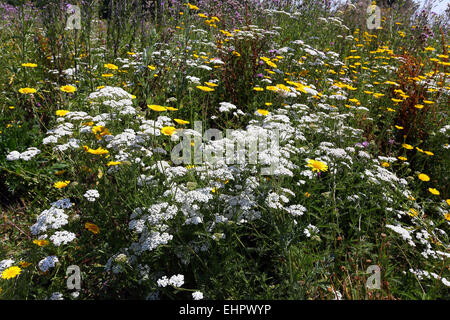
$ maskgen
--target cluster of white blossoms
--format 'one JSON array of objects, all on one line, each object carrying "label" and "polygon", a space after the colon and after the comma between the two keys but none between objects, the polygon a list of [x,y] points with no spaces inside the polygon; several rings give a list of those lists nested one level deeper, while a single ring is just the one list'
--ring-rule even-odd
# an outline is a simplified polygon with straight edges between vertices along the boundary
[{"label": "cluster of white blossoms", "polygon": [[199,85],[201,84],[200,79],[200,78],[192,76],[186,76],[186,78],[190,83],[195,85]]},{"label": "cluster of white blossoms", "polygon": [[83,196],[89,201],[91,202],[95,202],[100,196],[100,195],[98,191],[94,189],[93,189],[86,191]]},{"label": "cluster of white blossoms", "polygon": [[[30,227],[31,234],[38,236],[38,240],[48,239],[57,247],[70,243],[76,239],[76,235],[75,233],[63,230],[59,231],[60,228],[69,224],[69,216],[63,209],[70,209],[74,205],[68,197],[63,199],[60,199],[52,203],[50,209],[44,210],[37,218],[37,222]],[[54,267],[59,260],[56,256],[47,256],[38,263],[38,266],[41,271],[45,272]]]},{"label": "cluster of white blossoms", "polygon": [[402,238],[407,241],[410,245],[414,247],[416,246],[414,242],[412,241],[413,239],[409,231],[401,226],[399,225],[393,225],[388,224],[386,227],[401,235]]},{"label": "cluster of white blossoms", "polygon": [[146,251],[151,251],[155,249],[161,245],[165,245],[171,240],[173,239],[173,235],[166,232],[152,231],[144,230],[141,234],[140,238],[139,238],[138,242],[134,242],[130,245],[130,249],[131,249],[138,255],[139,255]]},{"label": "cluster of white blossoms", "polygon": [[204,297],[203,293],[199,291],[196,291],[192,293],[193,300],[202,300]]},{"label": "cluster of white blossoms", "polygon": [[219,111],[222,112],[228,112],[237,108],[235,105],[228,102],[221,102],[220,104]]},{"label": "cluster of white blossoms", "polygon": [[310,238],[311,236],[319,233],[319,229],[315,226],[311,224],[309,224],[304,230],[304,235],[305,233],[306,237]]},{"label": "cluster of white blossoms", "polygon": [[101,101],[119,101],[125,99],[131,100],[133,96],[121,88],[117,87],[105,86],[99,90],[94,92],[89,95],[89,99],[92,101],[100,102]]},{"label": "cluster of white blossoms", "polygon": [[425,270],[422,270],[410,268],[409,271],[410,272],[418,277],[419,280],[426,278],[430,279],[433,278],[437,280],[440,280],[445,286],[450,287],[450,281],[445,278],[433,272],[429,272]]},{"label": "cluster of white blossoms", "polygon": [[72,241],[76,238],[76,235],[74,233],[66,231],[56,231],[50,238],[50,239],[53,243],[55,246],[59,246],[62,244],[66,244]]},{"label": "cluster of white blossoms", "polygon": [[28,161],[35,157],[37,155],[41,153],[42,152],[38,149],[34,147],[30,147],[25,151],[21,153],[17,151],[13,151],[9,153],[6,157],[7,160],[10,161],[15,161],[20,159],[21,160]]},{"label": "cluster of white blossoms", "polygon": [[15,261],[12,259],[5,259],[1,261],[0,262],[0,273],[4,270],[10,267],[14,264]]},{"label": "cluster of white blossoms", "polygon": [[106,120],[114,118],[119,118],[125,115],[136,115],[136,109],[132,105],[133,96],[121,88],[117,87],[106,86],[88,95],[91,103],[91,109],[99,111],[105,111],[105,113],[99,114],[92,119],[93,121],[97,122],[100,120]]},{"label": "cluster of white blossoms", "polygon": [[173,275],[170,279],[165,276],[157,280],[157,285],[160,287],[165,287],[169,285],[170,285],[176,288],[183,286],[184,282],[184,275],[180,274],[176,275]]},{"label": "cluster of white blossoms", "polygon": [[55,207],[51,207],[51,208],[42,212],[37,218],[37,222],[30,227],[31,233],[35,235],[46,232],[49,229],[58,229],[67,224],[68,224],[68,216],[63,209],[59,209]]}]

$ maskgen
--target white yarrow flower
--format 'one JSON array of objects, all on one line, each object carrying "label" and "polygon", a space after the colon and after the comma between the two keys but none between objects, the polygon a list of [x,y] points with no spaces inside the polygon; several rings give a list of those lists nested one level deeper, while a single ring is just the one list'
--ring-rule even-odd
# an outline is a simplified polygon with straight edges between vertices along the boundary
[{"label": "white yarrow flower", "polygon": [[92,189],[92,190],[85,191],[87,192],[83,195],[88,201],[92,202],[96,201],[96,199],[100,197],[100,195],[98,191],[94,189]]},{"label": "white yarrow flower", "polygon": [[192,295],[193,299],[196,300],[202,300],[203,298],[203,293],[199,291],[195,291],[197,292],[193,292]]},{"label": "white yarrow flower", "polygon": [[76,235],[74,233],[66,231],[56,231],[50,238],[50,239],[53,243],[55,246],[59,246],[62,244],[66,244],[72,241],[76,238]]}]

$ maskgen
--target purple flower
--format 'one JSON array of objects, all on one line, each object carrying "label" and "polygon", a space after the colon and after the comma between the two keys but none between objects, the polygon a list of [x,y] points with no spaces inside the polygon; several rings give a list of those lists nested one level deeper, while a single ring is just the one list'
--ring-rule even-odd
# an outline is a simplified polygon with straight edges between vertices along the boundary
[{"label": "purple flower", "polygon": [[356,143],[355,146],[360,147],[364,147],[364,148],[368,146],[370,144],[366,141],[365,141],[361,143]]}]

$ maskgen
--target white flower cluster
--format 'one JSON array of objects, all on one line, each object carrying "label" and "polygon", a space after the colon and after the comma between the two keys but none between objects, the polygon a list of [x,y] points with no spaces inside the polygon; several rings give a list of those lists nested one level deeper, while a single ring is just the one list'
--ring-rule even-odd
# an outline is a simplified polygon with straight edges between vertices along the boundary
[{"label": "white flower cluster", "polygon": [[270,193],[269,193],[266,199],[266,203],[269,208],[277,209],[281,209],[284,208],[284,204],[289,202],[289,199],[284,195],[280,195],[274,192]]},{"label": "white flower cluster", "polygon": [[199,85],[201,84],[200,79],[200,78],[192,76],[186,76],[186,79],[191,83],[195,85]]},{"label": "white flower cluster", "polygon": [[[91,106],[93,108],[99,107],[99,104],[106,106],[108,111],[113,111],[113,114],[105,114],[105,116],[110,116],[114,118],[123,115],[135,115],[136,111],[132,104],[132,95],[127,92],[122,88],[117,87],[106,86],[94,92],[89,95],[89,99],[93,102]],[[93,120],[95,121],[95,117]]]},{"label": "white flower cluster", "polygon": [[114,136],[110,136],[105,138],[106,141],[108,141],[108,145],[105,147],[108,149],[124,150],[126,148],[132,148],[136,149],[141,148],[141,144],[146,141],[143,136],[139,135],[132,129],[126,129],[121,133]]},{"label": "white flower cluster", "polygon": [[0,273],[4,270],[10,267],[14,264],[14,260],[10,259],[7,259],[0,261]]},{"label": "white flower cluster", "polygon": [[72,136],[74,127],[74,124],[73,124],[69,122],[64,122],[60,124],[55,128],[47,131],[47,137],[43,139],[43,144],[56,143],[57,143],[58,139],[62,137],[68,136]]},{"label": "white flower cluster", "polygon": [[129,228],[139,233],[147,230],[145,224],[147,223],[152,226],[156,226],[160,228],[164,228],[163,223],[168,220],[174,218],[178,211],[178,207],[174,205],[170,205],[166,202],[165,202],[152,205],[152,206],[147,209],[143,208],[138,208],[131,214],[130,219]]},{"label": "white flower cluster", "polygon": [[15,161],[20,159],[26,161],[28,161],[35,157],[37,155],[41,153],[42,152],[38,149],[34,147],[30,147],[25,151],[21,153],[17,151],[13,151],[9,153],[6,157],[7,160],[10,161]]},{"label": "white flower cluster", "polygon": [[87,190],[83,196],[89,201],[91,202],[95,202],[100,196],[99,192],[97,190],[93,189],[89,190]]},{"label": "white flower cluster", "polygon": [[202,300],[204,298],[203,293],[199,291],[196,291],[192,293],[193,300]]},{"label": "white flower cluster", "polygon": [[49,229],[58,229],[68,223],[68,215],[64,213],[64,209],[59,209],[55,207],[51,207],[51,208],[42,212],[37,218],[37,222],[30,227],[31,233],[34,235],[45,232]]},{"label": "white flower cluster", "polygon": [[74,233],[66,231],[56,231],[50,238],[50,239],[53,243],[55,246],[59,246],[62,244],[66,244],[73,241],[76,237],[76,236]]},{"label": "white flower cluster", "polygon": [[237,108],[236,106],[228,102],[221,102],[220,104],[219,111],[222,112],[228,112]]},{"label": "white flower cluster", "polygon": [[157,280],[157,283],[159,287],[165,287],[169,285],[173,286],[173,287],[177,288],[181,287],[184,283],[184,275],[180,274],[176,275],[174,275],[169,279],[168,280],[167,276],[163,276],[161,279]]},{"label": "white flower cluster", "polygon": [[162,232],[155,231],[149,232],[151,231],[144,230],[141,235],[138,242],[135,242],[131,244],[130,248],[138,255],[146,251],[151,251],[155,249],[161,245],[167,244],[171,240],[173,239],[173,236],[166,232],[160,233]]},{"label": "white flower cluster", "polygon": [[450,281],[445,278],[440,276],[437,274],[433,272],[429,272],[425,270],[415,270],[411,268],[410,267],[409,271],[417,276],[419,280],[426,278],[430,279],[433,278],[437,280],[440,280],[445,286],[450,287]]},{"label": "white flower cluster", "polygon": [[57,151],[63,152],[70,149],[77,149],[80,147],[78,139],[70,138],[67,143],[58,145],[54,147],[54,150]]},{"label": "white flower cluster", "polygon": [[103,101],[112,100],[119,101],[125,99],[131,100],[132,98],[131,94],[130,94],[123,89],[119,87],[117,87],[105,86],[99,90],[94,92],[89,95],[89,99],[93,101]]},{"label": "white flower cluster", "polygon": [[319,229],[315,226],[311,224],[309,224],[303,231],[305,235],[309,238],[313,235],[317,234],[319,233]]},{"label": "white flower cluster", "polygon": [[414,242],[411,240],[413,240],[411,235],[409,231],[402,227],[403,226],[397,225],[398,226],[388,224],[386,227],[401,235],[404,240],[408,242],[411,246],[415,247],[416,246]]},{"label": "white flower cluster", "polygon": [[305,207],[299,204],[295,205],[292,205],[284,209],[287,211],[287,212],[294,216],[302,216],[307,210]]}]

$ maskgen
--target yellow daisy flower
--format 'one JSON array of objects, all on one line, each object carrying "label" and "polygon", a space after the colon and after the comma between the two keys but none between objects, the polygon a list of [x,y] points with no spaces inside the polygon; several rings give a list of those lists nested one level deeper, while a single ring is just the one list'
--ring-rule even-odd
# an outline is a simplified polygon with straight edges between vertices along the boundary
[{"label": "yellow daisy flower", "polygon": [[264,109],[258,109],[257,112],[262,115],[265,116],[267,116],[269,113],[269,111]]},{"label": "yellow daisy flower", "polygon": [[406,149],[410,150],[414,149],[414,147],[408,144],[402,144],[402,147]]},{"label": "yellow daisy flower", "polygon": [[66,114],[70,112],[71,111],[65,110],[58,110],[54,113],[58,116],[62,116],[62,117],[66,115]]},{"label": "yellow daisy flower", "polygon": [[108,167],[113,166],[115,166],[120,164],[123,162],[117,161],[111,161],[107,163],[107,165]]},{"label": "yellow daisy flower", "polygon": [[185,120],[179,119],[173,119],[176,123],[181,124],[179,125],[189,124],[190,122]]},{"label": "yellow daisy flower", "polygon": [[214,89],[206,86],[197,86],[196,88],[200,89],[201,91],[208,92],[214,91]]},{"label": "yellow daisy flower", "polygon": [[4,279],[10,279],[14,278],[20,274],[21,272],[21,268],[16,266],[13,266],[6,269],[2,272],[1,278]]},{"label": "yellow daisy flower", "polygon": [[163,133],[165,135],[170,136],[174,134],[176,130],[176,128],[174,127],[164,127],[161,129],[161,133]]},{"label": "yellow daisy flower", "polygon": [[310,160],[312,159],[308,160],[308,164],[306,166],[311,168],[313,172],[324,172],[328,170],[328,166],[324,162],[316,160]]},{"label": "yellow daisy flower", "polygon": [[33,63],[22,63],[24,64],[20,64],[24,67],[29,67],[33,68],[37,67],[37,64]]},{"label": "yellow daisy flower", "polygon": [[66,85],[61,87],[60,86],[60,90],[67,93],[72,93],[76,91],[77,91],[76,87],[70,85]]},{"label": "yellow daisy flower", "polygon": [[179,109],[172,107],[165,107],[167,110],[172,111],[176,111]]},{"label": "yellow daisy flower", "polygon": [[428,191],[434,195],[440,195],[440,193],[437,189],[433,188],[429,188]]},{"label": "yellow daisy flower", "polygon": [[53,186],[58,189],[61,189],[67,187],[70,183],[71,182],[67,180],[65,181],[59,181],[55,183],[54,184]]},{"label": "yellow daisy flower", "polygon": [[167,108],[163,106],[157,105],[147,105],[147,107],[154,111],[167,111]]},{"label": "yellow daisy flower", "polygon": [[104,64],[104,67],[110,70],[117,70],[118,68],[119,67],[113,64],[111,64],[107,63],[109,64]]},{"label": "yellow daisy flower", "polygon": [[25,94],[32,94],[36,92],[37,90],[33,88],[31,88],[25,87],[27,88],[20,88],[19,91],[20,93]]},{"label": "yellow daisy flower", "polygon": [[101,147],[100,147],[96,149],[92,149],[87,146],[83,146],[84,150],[88,153],[96,155],[101,155],[108,154],[109,152],[109,151]]}]

